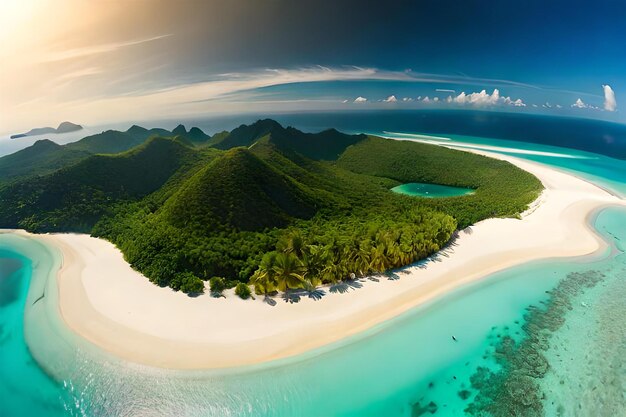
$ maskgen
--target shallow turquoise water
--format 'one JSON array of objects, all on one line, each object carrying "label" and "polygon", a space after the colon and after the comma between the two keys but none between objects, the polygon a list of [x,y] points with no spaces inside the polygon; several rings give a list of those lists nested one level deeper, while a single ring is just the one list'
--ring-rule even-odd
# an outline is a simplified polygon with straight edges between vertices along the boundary
[{"label": "shallow turquoise water", "polygon": [[[59,400],[61,393],[58,386],[36,363],[30,354],[24,340],[24,310],[32,272],[32,264],[31,260],[13,251],[0,249],[0,408],[3,416],[62,415],[63,407]],[[6,243],[4,236],[0,235],[0,239]]]},{"label": "shallow turquoise water", "polygon": [[450,197],[454,197],[468,195],[474,193],[473,189],[425,183],[406,183],[392,188],[391,191],[402,194],[413,196],[428,198]]},{"label": "shallow turquoise water", "polygon": [[[157,369],[123,362],[98,350],[63,326],[55,309],[55,280],[48,277],[59,265],[58,253],[38,243],[15,235],[0,235],[0,276],[2,300],[10,293],[12,302],[0,302],[0,408],[2,416],[228,416],[412,416],[416,403],[437,405],[436,416],[460,416],[470,400],[462,400],[458,393],[470,386],[469,379],[478,366],[497,367],[493,360],[494,342],[505,333],[515,338],[523,337],[522,324],[526,308],[546,300],[547,292],[570,272],[602,269],[609,277],[605,291],[601,287],[585,295],[585,305],[598,307],[622,286],[626,264],[623,253],[626,240],[626,210],[607,209],[598,214],[594,224],[606,240],[612,243],[611,250],[592,259],[567,259],[528,264],[495,274],[483,282],[466,287],[352,338],[297,357],[268,364],[222,371],[183,372]],[[591,180],[602,178],[603,184],[617,192],[622,189],[622,179],[612,180],[602,159],[593,160],[603,169],[577,159],[517,154],[522,157],[539,158]],[[605,362],[589,367],[559,367],[553,358],[555,373],[545,376],[551,398],[562,402],[577,392],[573,384],[560,384],[561,379],[576,380],[578,373],[603,375]],[[567,322],[578,323],[557,332],[555,346],[563,348],[586,342],[582,334],[595,328],[597,339],[604,339],[602,329],[596,329],[591,321],[582,319],[590,310],[574,308]],[[572,363],[580,362],[587,352],[569,348]],[[547,415],[557,415],[557,407],[546,406]],[[24,341],[34,348],[29,354]],[[565,154],[571,151],[556,148]]]}]

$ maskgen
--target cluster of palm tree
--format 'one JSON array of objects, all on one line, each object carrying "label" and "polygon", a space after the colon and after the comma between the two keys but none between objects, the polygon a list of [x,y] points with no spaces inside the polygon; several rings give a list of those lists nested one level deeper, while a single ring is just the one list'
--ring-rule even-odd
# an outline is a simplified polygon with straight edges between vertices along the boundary
[{"label": "cluster of palm tree", "polygon": [[438,213],[430,212],[425,218],[423,212],[409,214],[405,220],[391,220],[379,218],[349,222],[326,222],[307,229],[293,229],[280,239],[275,250],[265,254],[250,281],[254,285],[256,294],[267,294],[277,291],[286,291],[290,289],[302,289],[311,290],[322,284],[330,284],[349,278],[359,277],[384,271],[406,265],[426,257],[439,250],[450,238],[456,227],[456,223],[451,217]]}]

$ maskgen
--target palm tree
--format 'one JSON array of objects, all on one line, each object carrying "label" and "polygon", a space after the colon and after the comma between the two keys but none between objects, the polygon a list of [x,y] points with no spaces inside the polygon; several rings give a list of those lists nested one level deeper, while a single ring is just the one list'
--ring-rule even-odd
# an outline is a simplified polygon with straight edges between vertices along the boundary
[{"label": "palm tree", "polygon": [[386,250],[385,245],[381,242],[372,247],[371,251],[370,260],[370,268],[374,271],[379,272],[383,272],[386,268],[386,259],[385,254]]},{"label": "palm tree", "polygon": [[319,274],[323,282],[328,283],[332,283],[336,282],[338,274],[336,268],[337,261],[336,256],[333,245],[325,245],[318,248],[317,254],[319,262]]},{"label": "palm tree", "polygon": [[249,282],[254,285],[256,294],[265,294],[266,296],[277,289],[277,279],[274,270],[277,254],[276,252],[269,252],[264,255],[259,265],[259,267],[252,276]]},{"label": "palm tree", "polygon": [[389,266],[397,266],[401,264],[402,252],[398,243],[394,241],[389,244],[386,251],[387,262]]},{"label": "palm tree", "polygon": [[370,269],[371,244],[370,244],[369,240],[365,240],[358,244],[354,243],[354,251],[352,261],[353,269],[361,276],[365,275]]},{"label": "palm tree", "polygon": [[305,247],[304,240],[299,230],[293,230],[285,239],[280,241],[277,246],[283,252],[287,253],[291,253],[300,258],[302,257]]},{"label": "palm tree", "polygon": [[319,247],[314,245],[310,245],[302,255],[300,259],[302,263],[303,272],[303,276],[307,276],[307,280],[312,286],[316,287],[321,284],[320,271],[320,266]]},{"label": "palm tree", "polygon": [[302,288],[305,282],[304,275],[304,268],[302,263],[293,253],[278,253],[275,258],[273,270],[275,275],[274,274],[277,284],[277,289],[281,291],[286,291],[287,289]]}]

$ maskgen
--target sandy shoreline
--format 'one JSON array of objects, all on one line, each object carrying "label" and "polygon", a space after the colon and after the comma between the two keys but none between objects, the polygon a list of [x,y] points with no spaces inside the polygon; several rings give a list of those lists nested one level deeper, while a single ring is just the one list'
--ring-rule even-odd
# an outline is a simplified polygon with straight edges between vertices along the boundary
[{"label": "sandy shoreline", "polygon": [[219,368],[258,363],[301,353],[358,333],[462,285],[508,267],[534,260],[585,255],[598,251],[605,245],[587,225],[589,217],[602,206],[626,203],[596,186],[574,176],[534,163],[503,155],[487,154],[511,162],[537,176],[547,189],[522,219],[488,219],[461,233],[450,255],[428,264],[427,268],[410,267],[397,280],[363,281],[363,287],[342,295],[327,292],[319,302],[304,298],[297,304],[289,304],[278,298],[276,306],[271,307],[261,301],[244,301],[234,296],[215,299],[206,294],[195,298],[154,286],[125,262],[120,251],[108,242],[85,235],[68,234],[30,235],[60,249],[64,262],[58,274],[60,312],[68,326],[77,333],[109,352],[134,362],[166,368]]}]

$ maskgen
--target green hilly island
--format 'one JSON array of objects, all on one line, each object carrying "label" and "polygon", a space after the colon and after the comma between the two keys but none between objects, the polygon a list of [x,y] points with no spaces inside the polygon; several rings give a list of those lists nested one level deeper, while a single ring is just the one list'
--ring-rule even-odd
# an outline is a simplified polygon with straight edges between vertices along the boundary
[{"label": "green hilly island", "polygon": [[[458,230],[489,217],[517,217],[543,190],[536,177],[508,163],[478,155],[415,142],[390,140],[364,135],[348,135],[333,129],[308,134],[268,119],[209,136],[197,128],[149,129],[135,125],[126,131],[106,131],[63,146],[43,139],[30,147],[0,159],[0,227],[25,229],[34,232],[84,232],[109,240],[120,248],[128,262],[154,283],[190,293],[203,292],[204,282],[210,280],[215,291],[241,283],[251,284],[259,295],[291,289],[313,290],[316,286],[401,267],[424,258],[443,248]],[[414,182],[473,188],[475,193],[460,197],[427,199],[390,192],[391,187]],[[245,296],[242,284],[237,292]]]}]

